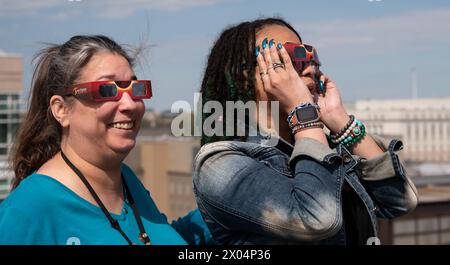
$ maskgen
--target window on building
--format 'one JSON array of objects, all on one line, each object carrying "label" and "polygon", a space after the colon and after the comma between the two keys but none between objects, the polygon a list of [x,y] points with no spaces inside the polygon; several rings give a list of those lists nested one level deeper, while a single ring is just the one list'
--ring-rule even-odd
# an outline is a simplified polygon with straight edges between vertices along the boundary
[{"label": "window on building", "polygon": [[414,218],[409,220],[404,220],[394,221],[393,224],[394,245],[411,245],[415,243],[415,222]]},{"label": "window on building", "polygon": [[0,122],[0,144],[3,143],[7,143],[7,133],[8,135],[7,128],[8,130],[7,125],[8,124],[1,124]]},{"label": "window on building", "polygon": [[9,182],[7,178],[0,178],[0,198],[2,198],[6,197],[6,196],[9,192]]},{"label": "window on building", "polygon": [[446,136],[448,140],[450,137],[450,123],[447,123],[447,127],[446,125],[447,129],[447,133]]},{"label": "window on building", "polygon": [[189,183],[185,185],[185,195],[189,196],[189,195],[193,194],[192,187],[190,183]]},{"label": "window on building", "polygon": [[437,218],[423,218],[418,220],[418,227],[417,244],[423,245],[424,244],[438,244],[439,242],[439,235],[438,237],[439,229],[439,219]]},{"label": "window on building", "polygon": [[415,218],[411,219],[394,221],[393,226],[393,243],[397,245],[400,244],[408,244],[421,245],[425,244],[429,245],[442,244],[450,244],[450,215],[438,216],[432,217]]},{"label": "window on building", "polygon": [[177,195],[182,195],[183,193],[183,184],[181,183],[177,183]]},{"label": "window on building", "polygon": [[9,109],[7,100],[8,96],[9,95],[1,94],[0,95],[0,110],[4,110]]},{"label": "window on building", "polygon": [[444,216],[440,218],[441,232],[440,244],[450,244],[450,216]]},{"label": "window on building", "polygon": [[11,127],[11,131],[12,135],[16,135],[20,124],[18,123],[12,123],[10,129]]}]

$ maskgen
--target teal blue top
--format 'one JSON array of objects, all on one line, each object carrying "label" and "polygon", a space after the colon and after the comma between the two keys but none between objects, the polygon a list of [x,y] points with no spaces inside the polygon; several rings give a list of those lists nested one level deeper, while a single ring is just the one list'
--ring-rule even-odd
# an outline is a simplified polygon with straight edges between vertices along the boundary
[{"label": "teal blue top", "polygon": [[[56,245],[77,244],[88,245],[93,244],[106,245],[118,245],[127,243],[117,230],[113,229],[101,209],[82,198],[57,180],[48,176],[34,173],[23,180],[20,184],[0,205],[0,244],[45,244]],[[212,242],[211,236],[198,210],[194,210],[186,216],[169,225],[166,216],[158,210],[149,193],[128,166],[122,165],[122,172],[138,208],[146,231],[150,238],[152,244],[177,245],[188,244],[203,244]],[[138,239],[139,229],[130,206],[125,201],[120,215],[111,213],[112,217],[118,221],[122,229],[131,240],[138,245],[143,243]]]}]

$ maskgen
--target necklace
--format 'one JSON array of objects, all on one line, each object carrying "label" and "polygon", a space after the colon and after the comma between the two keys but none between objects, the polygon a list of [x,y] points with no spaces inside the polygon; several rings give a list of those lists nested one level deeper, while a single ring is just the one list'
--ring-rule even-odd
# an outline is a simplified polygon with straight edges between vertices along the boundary
[{"label": "necklace", "polygon": [[[97,194],[89,183],[85,177],[81,172],[66,156],[61,149],[61,155],[63,159],[70,168],[75,172],[85,185],[101,209],[113,228],[119,232],[129,245],[133,245],[133,243],[121,228],[119,222],[113,218],[100,199]],[[127,185],[123,174],[121,174],[122,181],[124,188],[126,197],[133,211],[134,216],[138,225],[140,233],[139,234],[139,240],[143,242],[146,246],[151,244],[150,239],[147,234],[139,214],[137,207],[130,191]]]}]

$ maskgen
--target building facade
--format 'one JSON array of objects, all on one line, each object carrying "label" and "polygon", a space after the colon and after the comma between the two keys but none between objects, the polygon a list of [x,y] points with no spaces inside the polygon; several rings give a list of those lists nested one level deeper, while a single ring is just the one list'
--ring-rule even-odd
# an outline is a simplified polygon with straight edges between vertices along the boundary
[{"label": "building facade", "polygon": [[0,54],[0,201],[4,199],[8,193],[11,174],[7,169],[7,156],[13,142],[15,134],[20,123],[21,109],[21,97],[23,86],[23,68],[22,57],[4,54]]},{"label": "building facade", "polygon": [[146,136],[139,137],[136,146],[127,157],[125,161],[135,172],[149,191],[160,211],[167,215],[169,222],[186,214],[197,207],[193,192],[192,179],[192,166],[193,160],[200,147],[200,142],[199,138],[191,137],[175,137],[167,136],[152,137]]},{"label": "building facade", "polygon": [[404,141],[405,146],[403,154],[403,159],[407,161],[418,162],[450,162],[450,98],[442,98],[438,99],[412,99],[390,100],[367,100],[357,101],[353,106],[349,106],[348,111],[364,122],[369,132],[389,136],[397,137]]}]

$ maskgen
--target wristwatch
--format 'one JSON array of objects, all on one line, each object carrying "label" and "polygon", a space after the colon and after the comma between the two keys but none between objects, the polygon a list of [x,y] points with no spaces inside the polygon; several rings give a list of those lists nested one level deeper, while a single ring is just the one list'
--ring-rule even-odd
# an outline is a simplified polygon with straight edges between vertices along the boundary
[{"label": "wristwatch", "polygon": [[303,103],[299,105],[293,110],[291,112],[287,119],[289,124],[289,126],[291,129],[296,126],[320,121],[319,113],[320,109],[318,105],[313,103]]}]

